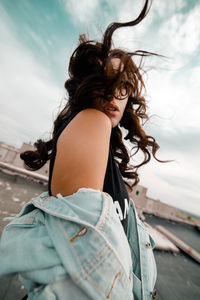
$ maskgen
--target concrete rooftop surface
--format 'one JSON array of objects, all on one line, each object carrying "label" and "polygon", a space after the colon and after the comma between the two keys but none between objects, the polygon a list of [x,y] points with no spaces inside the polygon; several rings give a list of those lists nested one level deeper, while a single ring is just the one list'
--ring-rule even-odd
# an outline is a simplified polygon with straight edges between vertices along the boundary
[{"label": "concrete rooftop surface", "polygon": [[[179,223],[160,218],[152,215],[145,214],[145,219],[144,221],[150,233],[157,242],[157,246],[154,250],[158,273],[156,285],[157,293],[157,300],[200,300],[200,264],[167,240],[163,235],[156,230],[156,226],[158,225],[162,226],[195,250],[195,251],[200,252],[200,232],[198,227]],[[0,234],[7,223],[3,221],[3,218],[9,216],[15,216],[28,201],[33,197],[47,190],[47,185],[45,185],[41,182],[37,182],[30,179],[24,178],[17,175],[6,173],[0,170]],[[0,278],[0,300],[18,300],[22,299],[26,292],[18,280],[17,275],[14,275]]]}]

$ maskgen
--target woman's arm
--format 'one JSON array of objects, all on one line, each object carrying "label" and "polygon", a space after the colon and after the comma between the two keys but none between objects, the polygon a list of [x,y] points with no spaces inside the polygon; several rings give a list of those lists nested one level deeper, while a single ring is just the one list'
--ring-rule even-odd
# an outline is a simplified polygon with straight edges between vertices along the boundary
[{"label": "woman's arm", "polygon": [[84,187],[102,190],[103,186],[108,158],[110,137],[112,127],[111,122],[107,115],[98,110],[89,108],[91,109],[86,109],[77,114],[76,116],[63,131],[58,140],[57,145],[57,152],[52,177],[51,189],[54,196],[60,193],[64,196],[66,196],[76,192],[79,188]]}]

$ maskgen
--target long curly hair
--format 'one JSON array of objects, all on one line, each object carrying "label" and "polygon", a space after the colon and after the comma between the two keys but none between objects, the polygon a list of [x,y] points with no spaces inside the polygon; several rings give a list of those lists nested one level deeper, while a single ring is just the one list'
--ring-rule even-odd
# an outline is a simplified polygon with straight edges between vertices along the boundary
[{"label": "long curly hair", "polygon": [[[103,36],[102,42],[97,42],[88,40],[85,34],[80,35],[79,40],[79,44],[71,56],[69,64],[69,78],[65,83],[65,87],[68,93],[68,100],[65,106],[59,114],[54,122],[54,127],[52,137],[49,141],[38,140],[34,144],[36,151],[26,151],[20,155],[29,169],[34,170],[38,170],[50,159],[55,137],[59,129],[69,116],[84,109],[94,107],[102,110],[112,99],[116,89],[121,92],[120,98],[123,102],[123,93],[128,94],[128,101],[122,118],[119,124],[112,129],[111,138],[111,143],[115,160],[126,183],[130,189],[139,182],[139,177],[137,172],[138,168],[150,161],[152,155],[158,161],[163,162],[156,158],[156,153],[159,147],[154,138],[146,134],[142,127],[144,121],[148,120],[148,116],[146,112],[146,101],[144,96],[145,86],[142,75],[142,63],[137,66],[132,59],[133,56],[141,56],[141,62],[143,57],[158,54],[140,50],[133,52],[128,52],[121,49],[112,49],[112,36],[114,31],[120,27],[133,26],[141,22],[149,11],[150,5],[150,1],[146,0],[143,8],[138,18],[133,21],[124,23],[111,23],[107,28]],[[130,164],[130,158],[140,150],[144,153],[144,159],[139,164],[134,166]],[[122,139],[129,140],[133,145],[134,154],[130,155]],[[114,58],[120,58],[120,64],[118,70],[113,71],[111,60]],[[123,137],[121,127],[126,130],[127,134]]]}]

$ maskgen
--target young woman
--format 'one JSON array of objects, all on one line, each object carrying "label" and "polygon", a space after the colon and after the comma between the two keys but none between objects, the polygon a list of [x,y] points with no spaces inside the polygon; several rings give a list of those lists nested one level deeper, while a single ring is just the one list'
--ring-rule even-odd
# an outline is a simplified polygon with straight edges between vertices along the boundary
[{"label": "young woman", "polygon": [[[139,66],[138,68],[131,57],[135,55],[148,56],[149,52],[138,51],[131,53],[118,49],[111,49],[113,32],[119,27],[136,25],[144,18],[148,11],[149,1],[146,0],[144,7],[137,19],[127,23],[111,23],[105,32],[102,43],[87,40],[85,36],[81,34],[79,44],[71,57],[69,65],[69,78],[65,84],[69,97],[68,102],[55,121],[52,139],[47,142],[39,140],[35,143],[37,151],[27,151],[20,156],[31,170],[39,170],[50,158],[49,191],[31,200],[4,230],[1,243],[1,275],[18,272],[21,280],[28,292],[28,299],[141,299],[150,299],[155,297],[154,287],[157,273],[153,252],[154,242],[137,215],[134,204],[129,198],[125,184],[130,188],[139,182],[137,168],[151,160],[151,152],[154,157],[159,147],[152,137],[146,135],[141,125],[142,119],[148,119],[145,99],[143,95],[144,84]],[[135,167],[129,164],[130,156],[123,141],[122,128],[128,130],[124,138],[133,144],[137,151],[142,150],[144,154],[144,161]]]}]

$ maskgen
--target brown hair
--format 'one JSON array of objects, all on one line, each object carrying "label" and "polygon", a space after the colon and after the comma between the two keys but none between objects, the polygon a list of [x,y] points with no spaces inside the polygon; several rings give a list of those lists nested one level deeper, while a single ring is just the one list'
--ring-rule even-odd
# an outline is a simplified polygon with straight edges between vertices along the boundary
[{"label": "brown hair", "polygon": [[[61,126],[71,114],[78,112],[86,108],[96,107],[102,109],[112,98],[115,90],[125,89],[129,96],[127,104],[122,118],[118,126],[114,127],[111,134],[111,142],[114,156],[123,177],[132,180],[132,184],[124,182],[131,188],[139,182],[137,170],[139,167],[149,162],[152,154],[155,159],[160,162],[156,157],[156,153],[159,147],[154,138],[146,134],[142,128],[143,122],[149,118],[146,112],[146,101],[143,94],[145,87],[141,73],[142,69],[142,64],[136,65],[131,56],[141,56],[141,62],[143,57],[156,54],[144,51],[127,52],[120,49],[111,49],[112,43],[112,35],[115,30],[121,27],[137,25],[145,17],[149,9],[149,1],[147,0],[140,14],[136,20],[125,23],[111,23],[107,28],[104,34],[102,43],[89,41],[84,34],[79,36],[79,44],[71,56],[69,64],[69,78],[65,83],[65,87],[68,93],[68,100],[64,108],[58,115],[54,123],[52,139],[46,142],[39,139],[34,145],[37,149],[34,151],[26,151],[20,155],[28,167],[33,170],[41,168],[47,161],[50,158],[55,136]],[[127,133],[124,139],[129,141],[134,145],[132,149],[135,149],[134,155],[140,150],[144,153],[144,159],[140,164],[133,166],[129,164],[130,160],[130,156],[124,143],[122,132],[120,127],[126,128]],[[117,71],[113,72],[111,61],[114,57],[119,58],[121,62]]]}]

